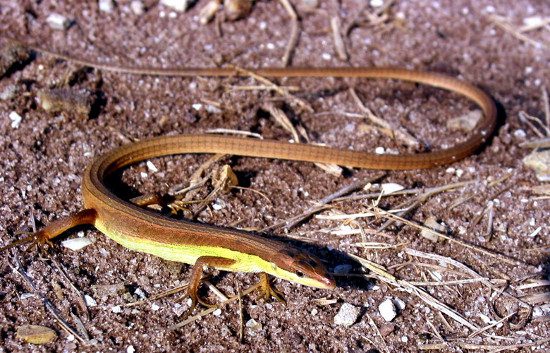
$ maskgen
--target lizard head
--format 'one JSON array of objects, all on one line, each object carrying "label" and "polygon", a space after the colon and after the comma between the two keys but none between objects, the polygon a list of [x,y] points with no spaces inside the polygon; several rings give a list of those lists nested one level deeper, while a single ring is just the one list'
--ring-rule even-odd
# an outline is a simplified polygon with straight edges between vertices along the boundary
[{"label": "lizard head", "polygon": [[318,258],[305,252],[292,248],[287,248],[280,252],[276,263],[272,263],[273,271],[269,271],[275,276],[297,283],[313,287],[327,289],[331,289],[335,288],[335,282],[326,268]]}]

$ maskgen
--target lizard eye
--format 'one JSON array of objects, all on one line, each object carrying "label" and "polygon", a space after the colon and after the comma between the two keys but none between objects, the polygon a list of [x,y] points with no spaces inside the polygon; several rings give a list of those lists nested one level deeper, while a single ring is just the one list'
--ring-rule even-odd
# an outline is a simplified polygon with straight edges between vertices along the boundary
[{"label": "lizard eye", "polygon": [[296,271],[296,275],[300,278],[303,278],[305,276],[303,272],[299,271]]}]

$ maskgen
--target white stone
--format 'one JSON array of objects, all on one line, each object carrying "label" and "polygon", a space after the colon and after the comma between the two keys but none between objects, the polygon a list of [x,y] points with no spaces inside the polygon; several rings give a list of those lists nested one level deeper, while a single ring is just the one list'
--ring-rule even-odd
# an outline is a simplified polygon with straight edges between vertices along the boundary
[{"label": "white stone", "polygon": [[113,0],[99,0],[98,4],[99,8],[100,11],[104,12],[111,13],[114,8],[114,5]]},{"label": "white stone", "polygon": [[535,150],[530,154],[523,159],[523,164],[527,167],[534,170],[536,174],[537,179],[542,182],[550,181],[550,150],[543,150],[539,151]]},{"label": "white stone", "polygon": [[327,53],[323,53],[322,55],[322,59],[328,61],[332,59],[332,58],[331,54]]},{"label": "white stone", "polygon": [[404,189],[404,186],[401,185],[396,183],[383,183],[381,186],[382,193],[385,195],[388,195]]},{"label": "white stone", "polygon": [[22,120],[22,118],[17,112],[13,111],[9,113],[9,117],[11,121],[11,127],[15,129],[16,129],[19,127]]},{"label": "white stone", "polygon": [[158,168],[150,161],[147,161],[146,164],[149,171],[154,173],[158,172]]},{"label": "white stone", "polygon": [[135,353],[135,348],[131,345],[127,347],[126,352],[129,353]]},{"label": "white stone", "polygon": [[119,305],[115,305],[117,306],[113,306],[111,309],[112,312],[115,313],[121,313],[123,311],[121,306]]},{"label": "white stone", "polygon": [[524,139],[526,136],[526,132],[522,129],[516,129],[513,134],[514,134],[515,137],[520,139]]},{"label": "white stone", "polygon": [[83,238],[76,238],[68,239],[64,241],[62,241],[62,245],[65,247],[74,251],[76,251],[80,250],[89,245],[94,243],[94,241],[89,238],[85,237],[81,237]]},{"label": "white stone", "polygon": [[246,327],[254,331],[258,331],[262,329],[262,324],[253,319],[251,319],[247,321],[245,325]]},{"label": "white stone", "polygon": [[397,311],[395,306],[392,300],[388,298],[389,299],[386,299],[380,304],[378,308],[379,312],[385,321],[390,322],[397,316]]},{"label": "white stone", "polygon": [[136,0],[135,0],[130,3],[130,7],[132,11],[135,15],[141,15],[144,13],[145,9],[145,7],[142,1]]},{"label": "white stone", "polygon": [[97,304],[96,300],[92,298],[92,297],[88,295],[84,295],[84,298],[87,306],[89,307],[93,307],[97,306]]},{"label": "white stone", "polygon": [[66,17],[60,14],[54,13],[52,13],[47,17],[46,21],[51,28],[54,29],[62,30],[66,29],[69,25],[70,24],[70,20]]},{"label": "white stone", "polygon": [[174,9],[181,12],[185,11],[188,7],[193,1],[187,0],[161,0],[160,3],[166,6]]},{"label": "white stone", "polygon": [[376,7],[380,7],[384,5],[384,1],[382,0],[370,0],[369,4],[371,5],[369,6]]},{"label": "white stone", "polygon": [[338,312],[334,318],[334,324],[336,325],[348,327],[354,324],[357,320],[360,312],[360,308],[350,304],[344,302],[340,308]]}]

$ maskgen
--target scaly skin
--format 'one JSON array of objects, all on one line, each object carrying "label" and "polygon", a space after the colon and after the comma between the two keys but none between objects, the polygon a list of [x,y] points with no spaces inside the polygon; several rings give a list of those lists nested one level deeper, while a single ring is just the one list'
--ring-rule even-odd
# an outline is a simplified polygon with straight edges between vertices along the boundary
[{"label": "scaly skin", "polygon": [[[249,70],[258,75],[268,77],[346,77],[376,79],[394,79],[424,84],[458,93],[473,101],[482,109],[484,116],[475,129],[465,141],[450,148],[428,153],[391,155],[378,155],[364,152],[268,140],[260,140],[214,135],[188,135],[157,137],[120,147],[94,160],[84,174],[82,190],[85,210],[49,225],[30,238],[39,241],[46,241],[79,224],[91,224],[115,241],[128,248],[152,254],[169,260],[195,264],[189,291],[194,303],[200,301],[196,292],[201,280],[202,269],[205,265],[223,270],[266,273],[287,280],[318,288],[334,288],[335,284],[320,260],[288,244],[247,232],[205,224],[199,224],[183,220],[177,221],[143,208],[119,198],[105,186],[104,180],[112,173],[131,164],[152,158],[169,155],[191,153],[221,153],[234,155],[337,164],[352,167],[373,169],[396,170],[430,168],[454,162],[471,154],[482,145],[492,133],[496,124],[496,108],[491,98],[481,90],[470,84],[445,75],[394,68],[268,68]],[[224,76],[243,75],[243,71],[231,68],[184,68],[178,69],[132,68],[105,65],[74,58],[40,49],[33,49],[83,65],[109,71],[131,74],[167,76]],[[263,274],[262,280],[264,292],[278,297]]]}]

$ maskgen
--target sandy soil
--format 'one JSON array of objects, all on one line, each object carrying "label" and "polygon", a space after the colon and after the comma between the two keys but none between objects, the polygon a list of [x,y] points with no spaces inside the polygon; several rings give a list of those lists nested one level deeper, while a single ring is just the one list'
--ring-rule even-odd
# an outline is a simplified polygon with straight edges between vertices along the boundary
[{"label": "sandy soil", "polygon": [[[412,282],[462,318],[462,324],[399,284],[350,276],[340,277],[337,290],[323,291],[278,280],[274,281],[289,303],[265,302],[255,293],[242,299],[244,335],[240,337],[239,305],[234,303],[174,331],[167,328],[183,320],[189,302],[179,294],[129,307],[130,303],[186,283],[191,267],[125,249],[90,227],[69,233],[68,238],[83,236],[95,241],[78,252],[57,245],[44,252],[11,250],[0,257],[0,352],[38,351],[129,352],[193,351],[206,352],[231,351],[413,352],[425,347],[454,351],[510,346],[518,351],[548,351],[549,313],[548,276],[549,200],[535,191],[543,185],[521,161],[532,150],[518,146],[545,133],[539,124],[533,128],[520,119],[520,111],[544,121],[543,87],[550,88],[550,25],[522,33],[521,39],[496,24],[493,15],[498,15],[515,28],[550,16],[548,1],[395,1],[378,24],[372,22],[376,8],[364,7],[365,0],[324,1],[309,11],[301,2],[293,1],[301,20],[301,33],[290,64],[297,66],[397,66],[441,72],[469,81],[489,92],[501,107],[499,128],[489,145],[477,154],[450,166],[421,171],[389,172],[375,183],[397,183],[408,189],[424,189],[462,181],[474,181],[466,186],[431,196],[404,216],[418,225],[433,216],[451,237],[473,245],[473,250],[451,241],[432,242],[420,236],[417,228],[399,223],[375,233],[386,220],[382,217],[346,221],[310,218],[288,231],[278,227],[269,235],[297,237],[304,247],[326,259],[332,271],[352,262],[344,254],[353,254],[378,264],[400,280]],[[216,128],[250,131],[268,138],[288,140],[292,137],[261,107],[270,101],[280,105],[294,123],[303,127],[315,143],[372,151],[381,146],[402,151],[407,149],[367,126],[365,118],[346,115],[361,112],[347,89],[353,85],[361,99],[374,113],[434,149],[454,144],[463,134],[447,130],[446,121],[475,109],[467,100],[439,90],[395,82],[324,79],[286,79],[277,83],[301,88],[296,95],[311,104],[315,113],[304,112],[273,92],[236,90],[233,86],[258,84],[252,78],[159,78],[80,69],[77,65],[36,54],[29,63],[16,67],[0,80],[0,136],[1,244],[5,244],[32,229],[32,219],[39,226],[81,209],[80,183],[83,170],[93,158],[133,139],[169,134],[197,133]],[[247,67],[280,66],[289,35],[290,18],[278,1],[257,1],[250,15],[240,21],[199,24],[198,13],[207,1],[201,1],[184,14],[152,1],[146,1],[143,15],[132,12],[129,1],[118,1],[111,13],[100,12],[96,2],[0,2],[0,33],[56,51],[108,64],[166,67],[234,64]],[[374,178],[382,174],[376,171],[348,170],[336,177],[311,164],[235,157],[214,164],[230,163],[242,185],[262,192],[269,200],[247,189],[219,195],[213,205],[198,215],[198,221],[260,230],[300,213],[316,201],[357,180]],[[122,177],[127,192],[166,192],[177,185],[183,185],[208,156],[182,156],[152,160],[158,171],[153,171],[144,163],[128,169]],[[37,93],[52,87],[91,92],[98,108],[87,117],[71,109],[49,114],[38,105]],[[212,282],[228,296],[255,284],[255,275],[213,272]],[[28,324],[50,327],[58,336],[51,344],[32,345],[15,336],[17,329]],[[330,18],[338,16],[344,29],[358,19],[344,39],[349,60],[340,60],[334,49]],[[337,202],[319,215],[366,212],[376,197]],[[377,307],[387,298],[405,305],[391,322],[384,321]],[[333,321],[344,303],[352,304],[359,312],[351,327]],[[385,211],[413,203],[414,195],[384,197],[378,205]],[[47,298],[79,336],[66,333],[43,304],[41,297]],[[46,18],[55,12],[73,20],[68,29],[51,29]],[[11,267],[18,262],[33,284],[34,289]],[[358,243],[386,243],[386,249],[360,247]],[[209,183],[194,196],[199,199],[213,189]],[[359,275],[364,271],[355,263],[348,272]],[[493,323],[492,328],[468,338],[473,332]],[[478,249],[490,249],[501,257],[486,255]],[[432,259],[414,256],[413,249],[429,255]],[[376,186],[353,195],[377,192]],[[468,279],[465,283],[433,284]],[[84,294],[94,300],[82,305]],[[469,272],[452,260],[476,272]]]}]

